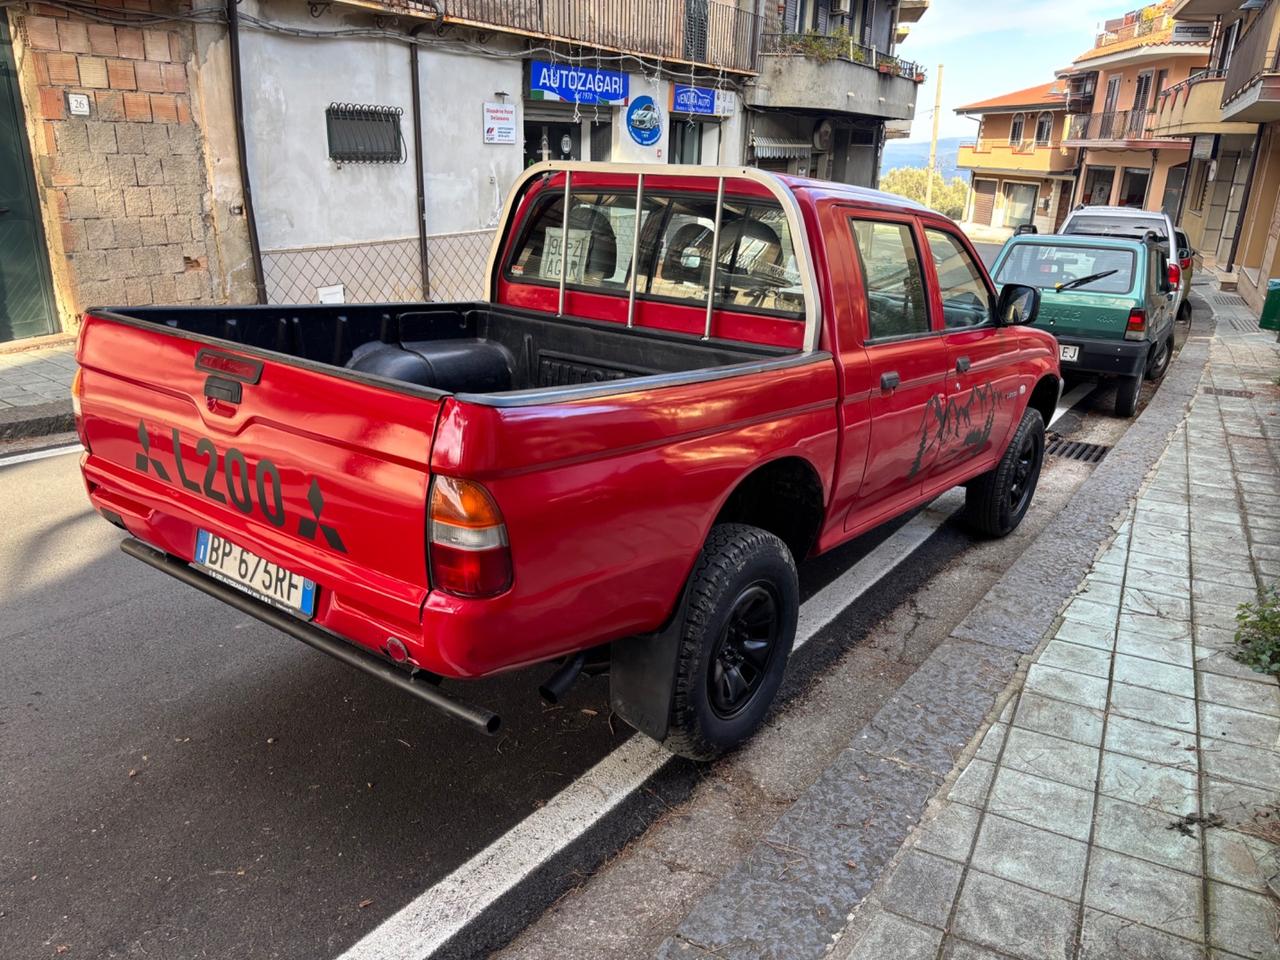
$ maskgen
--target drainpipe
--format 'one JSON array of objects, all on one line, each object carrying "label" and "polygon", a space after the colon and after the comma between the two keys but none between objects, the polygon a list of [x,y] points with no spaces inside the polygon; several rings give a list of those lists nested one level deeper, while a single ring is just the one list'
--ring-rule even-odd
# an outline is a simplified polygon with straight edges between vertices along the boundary
[{"label": "drainpipe", "polygon": [[1237,218],[1235,233],[1232,243],[1226,270],[1229,274],[1233,270],[1240,242],[1241,229],[1244,225],[1245,217],[1250,199],[1256,171],[1258,156],[1262,149],[1263,133],[1263,126],[1259,125],[1251,157],[1250,168]]},{"label": "drainpipe", "polygon": [[430,291],[430,275],[425,216],[425,187],[423,161],[422,119],[418,44],[412,41],[427,24],[420,23],[409,30],[412,109],[414,129],[414,155],[417,211],[417,229],[419,242],[421,279],[423,300],[428,300]]},{"label": "drainpipe", "polygon": [[247,157],[243,107],[241,64],[239,41],[237,0],[226,0],[226,8],[232,88],[232,102],[244,212],[254,272],[254,280],[257,302],[263,304],[267,302],[261,254],[252,198],[250,176]]}]

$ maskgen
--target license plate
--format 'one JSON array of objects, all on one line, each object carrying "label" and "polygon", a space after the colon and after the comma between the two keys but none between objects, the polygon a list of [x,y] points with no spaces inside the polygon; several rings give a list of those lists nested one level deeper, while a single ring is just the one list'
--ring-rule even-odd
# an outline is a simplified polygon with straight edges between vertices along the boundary
[{"label": "license plate", "polygon": [[1059,350],[1060,356],[1060,360],[1066,362],[1077,362],[1079,353],[1079,347],[1075,345],[1060,345]]},{"label": "license plate", "polygon": [[219,579],[272,604],[300,614],[309,619],[314,615],[317,587],[313,581],[258,556],[249,550],[205,530],[199,530],[195,554],[196,564],[210,571]]}]

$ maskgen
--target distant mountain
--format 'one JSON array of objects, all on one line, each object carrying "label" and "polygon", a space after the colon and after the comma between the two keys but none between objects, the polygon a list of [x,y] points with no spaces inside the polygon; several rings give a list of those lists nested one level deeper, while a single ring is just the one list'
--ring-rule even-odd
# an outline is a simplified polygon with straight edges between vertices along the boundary
[{"label": "distant mountain", "polygon": [[[888,140],[885,144],[882,169],[882,173],[901,167],[918,167],[923,168],[928,166],[930,147],[929,141]],[[942,176],[948,180],[957,176],[967,179],[968,171],[960,171],[957,165],[958,152],[960,144],[973,142],[970,137],[939,138],[937,159],[938,169]]]}]

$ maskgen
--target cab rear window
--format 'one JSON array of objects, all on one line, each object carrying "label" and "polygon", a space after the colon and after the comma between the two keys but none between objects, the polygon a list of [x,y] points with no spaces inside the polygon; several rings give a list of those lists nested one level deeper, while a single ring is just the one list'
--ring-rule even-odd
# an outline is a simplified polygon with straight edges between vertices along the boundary
[{"label": "cab rear window", "polygon": [[[711,276],[716,203],[714,197],[645,194],[637,232],[635,193],[572,192],[565,237],[563,195],[547,196],[539,203],[507,262],[506,276],[515,282],[558,285],[562,271],[568,289],[629,295],[633,245],[638,235],[636,291],[639,299],[705,305]],[[725,197],[716,260],[714,305],[720,309],[802,319],[804,314],[803,290],[787,219],[779,205],[754,200],[746,201]]]},{"label": "cab rear window", "polygon": [[1133,286],[1136,257],[1130,250],[1085,246],[1059,246],[1037,243],[1014,244],[996,273],[995,279],[998,284],[1012,283],[1029,285],[1044,289],[1092,277],[1096,278],[1072,288],[1085,292],[1120,294],[1129,292]]}]

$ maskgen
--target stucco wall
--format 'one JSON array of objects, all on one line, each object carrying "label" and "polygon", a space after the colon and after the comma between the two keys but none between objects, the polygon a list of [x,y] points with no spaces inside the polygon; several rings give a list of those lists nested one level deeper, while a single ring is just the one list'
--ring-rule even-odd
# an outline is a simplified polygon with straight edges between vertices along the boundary
[{"label": "stucco wall", "polygon": [[[402,42],[360,39],[302,39],[244,29],[241,38],[246,144],[260,245],[265,250],[327,246],[416,237],[416,188],[412,160],[413,136],[408,51]],[[336,164],[328,158],[325,110],[334,101],[403,108],[401,123],[408,159],[404,164]],[[306,9],[277,1],[243,0],[245,12],[311,29],[338,29],[349,16],[331,14],[319,23],[309,18]]]}]

